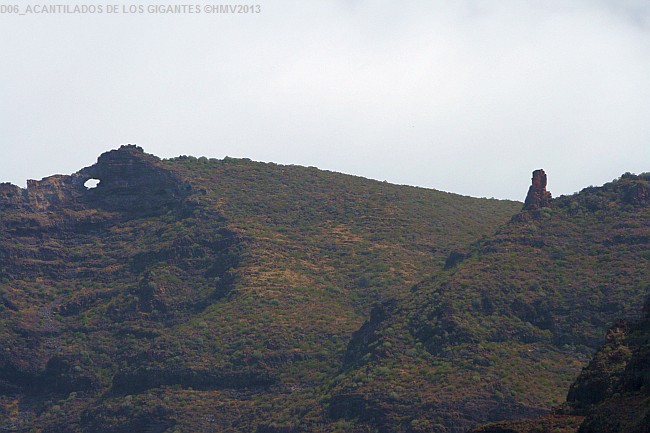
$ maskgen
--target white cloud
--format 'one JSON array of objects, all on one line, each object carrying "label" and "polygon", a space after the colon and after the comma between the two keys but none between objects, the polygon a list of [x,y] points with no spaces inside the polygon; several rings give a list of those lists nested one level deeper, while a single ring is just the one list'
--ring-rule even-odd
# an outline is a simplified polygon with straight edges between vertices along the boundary
[{"label": "white cloud", "polygon": [[523,199],[532,169],[544,167],[549,175],[549,186],[555,195],[606,182],[626,171],[650,170],[650,82],[649,5],[644,1],[552,1],[380,2],[343,0],[306,2],[277,1],[263,2],[260,16],[0,16],[0,35],[15,42],[0,47],[1,58],[13,60],[0,65],[1,130],[5,157],[0,164],[0,178],[17,183],[59,172],[72,172],[93,162],[100,152],[131,141],[160,156],[184,154],[249,157],[258,160],[309,165],[402,183],[415,184],[472,195]]}]

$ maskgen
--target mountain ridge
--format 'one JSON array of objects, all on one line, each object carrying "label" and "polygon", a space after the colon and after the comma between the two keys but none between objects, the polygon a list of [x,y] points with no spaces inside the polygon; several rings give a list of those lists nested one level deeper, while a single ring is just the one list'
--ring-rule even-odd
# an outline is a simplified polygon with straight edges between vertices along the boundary
[{"label": "mountain ridge", "polygon": [[[0,352],[0,428],[11,431],[74,432],[297,432],[385,432],[462,431],[479,422],[547,413],[598,346],[610,320],[633,313],[646,288],[648,251],[648,175],[625,174],[615,182],[551,200],[538,180],[544,205],[523,211],[521,202],[474,198],[420,188],[396,185],[315,169],[228,158],[221,160],[183,156],[163,161],[134,145],[101,154],[97,163],[72,175],[59,175],[31,182],[26,189],[0,183],[0,340],[7,350]],[[100,180],[94,189],[83,186],[88,179]]]},{"label": "mountain ridge", "polygon": [[[336,370],[347,336],[360,326],[374,299],[398,295],[432,268],[443,264],[447,253],[507,220],[520,203],[470,198],[418,188],[405,187],[312,169],[229,159],[221,160],[188,157],[160,160],[134,145],[101,154],[96,164],[71,175],[59,175],[31,182],[25,190],[4,183],[0,188],[1,227],[0,242],[2,309],[0,339],[9,350],[0,354],[0,400],[5,428],[39,428],[45,431],[128,431],[132,429],[161,429],[243,431],[271,429],[285,409],[307,408],[321,418],[322,411],[315,388]],[[203,407],[209,401],[219,401],[220,412]],[[100,180],[95,189],[83,187],[88,178]],[[204,415],[186,410],[186,400]]]},{"label": "mountain ridge", "polygon": [[[353,388],[358,395],[382,395],[373,383],[358,379],[379,376],[397,377],[410,369],[411,390],[406,389],[395,379],[380,382],[382,387],[397,390],[395,400],[410,403],[401,409],[404,415],[413,419],[420,431],[461,431],[477,423],[504,418],[528,417],[548,412],[563,397],[562,384],[568,386],[574,375],[597,347],[607,326],[622,315],[635,315],[647,290],[648,229],[648,175],[635,176],[627,173],[617,181],[598,188],[590,187],[577,194],[554,199],[549,206],[524,210],[493,235],[477,242],[456,264],[414,286],[411,299],[403,300],[382,313],[381,319],[363,326],[372,333],[360,333],[361,344],[352,344],[353,359],[368,358],[362,365],[353,366],[333,388],[333,395],[347,395]],[[364,401],[361,411],[380,407],[392,397],[386,391],[383,397]],[[412,431],[415,427],[394,423],[384,431]],[[432,385],[432,392],[423,391]]]}]

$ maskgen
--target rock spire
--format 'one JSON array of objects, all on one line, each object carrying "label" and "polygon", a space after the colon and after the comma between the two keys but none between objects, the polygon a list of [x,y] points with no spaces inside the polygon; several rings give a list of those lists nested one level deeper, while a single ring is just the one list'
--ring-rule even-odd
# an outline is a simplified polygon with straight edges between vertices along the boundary
[{"label": "rock spire", "polygon": [[523,210],[537,210],[546,207],[551,207],[552,196],[550,192],[546,190],[547,180],[547,176],[543,169],[539,169],[532,172],[532,182],[525,200]]}]

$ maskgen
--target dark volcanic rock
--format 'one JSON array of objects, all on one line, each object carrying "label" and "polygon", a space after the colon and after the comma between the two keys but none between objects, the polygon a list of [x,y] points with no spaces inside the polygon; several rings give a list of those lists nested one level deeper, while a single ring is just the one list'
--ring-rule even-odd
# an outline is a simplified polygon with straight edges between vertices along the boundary
[{"label": "dark volcanic rock", "polygon": [[17,186],[9,183],[0,183],[0,210],[10,209],[14,209],[20,206],[24,199],[24,190]]},{"label": "dark volcanic rock", "polygon": [[518,421],[505,421],[479,426],[471,430],[470,433],[533,433],[545,431],[568,433],[650,433],[650,298],[643,308],[644,318],[635,322],[620,320],[608,331],[606,341],[570,388],[565,405],[556,410],[556,413],[548,416]]},{"label": "dark volcanic rock", "polygon": [[[111,211],[127,211],[132,215],[156,215],[179,203],[190,194],[191,186],[163,167],[159,159],[153,155],[147,154],[139,147],[132,145],[125,145],[116,150],[109,151],[99,157],[97,163],[71,175],[56,175],[47,177],[41,180],[28,180],[26,189],[7,183],[0,184],[0,210],[17,209],[33,212],[61,209],[81,209],[88,205]],[[85,183],[91,179],[99,180],[99,184],[94,188],[86,188]]]},{"label": "dark volcanic rock", "polygon": [[464,260],[467,258],[466,254],[456,251],[452,251],[448,256],[445,262],[444,269],[449,269],[453,268],[459,264]]},{"label": "dark volcanic rock", "polygon": [[544,432],[561,433],[573,433],[584,419],[583,417],[572,415],[561,415],[551,414],[539,418],[517,421],[504,421],[487,424],[472,429],[467,433],[540,433]]},{"label": "dark volcanic rock", "polygon": [[36,392],[47,393],[67,394],[78,391],[89,391],[98,388],[98,380],[90,373],[83,370],[75,360],[58,356],[54,356],[48,362],[44,370],[39,376],[34,384]]},{"label": "dark volcanic rock", "polygon": [[233,372],[209,371],[200,371],[188,369],[164,369],[144,367],[120,371],[113,377],[112,391],[116,394],[132,394],[163,386],[169,386],[178,385],[182,387],[203,390],[226,389],[262,389],[267,388],[277,382],[277,378],[268,372],[252,369]]},{"label": "dark volcanic rock", "polygon": [[[582,433],[600,432],[605,433],[650,433],[650,298],[645,303],[643,319],[623,327],[618,324],[609,332],[618,332],[615,344],[607,344],[597,352],[589,366],[585,368],[572,387],[568,400],[569,405],[578,411],[582,410],[586,412],[587,417],[578,431]],[[580,391],[590,387],[598,389],[597,399],[588,398]]]},{"label": "dark volcanic rock", "polygon": [[533,171],[532,182],[525,200],[523,210],[537,210],[546,207],[550,207],[552,199],[551,193],[546,190],[547,180],[546,173],[541,169]]},{"label": "dark volcanic rock", "polygon": [[[87,256],[72,255],[70,246],[83,244],[99,233],[106,234],[110,227],[135,219],[170,214],[182,219],[192,212],[192,207],[185,201],[192,191],[188,183],[166,168],[159,158],[146,153],[139,147],[128,145],[101,155],[95,164],[71,175],[58,175],[47,177],[39,181],[28,179],[26,190],[7,183],[0,184],[0,210],[3,214],[0,223],[0,230],[16,241],[0,243],[0,278],[18,279],[41,274],[54,279],[76,278],[106,265],[106,257],[93,260]],[[94,188],[88,188],[83,184],[90,179],[97,179],[101,182]]]},{"label": "dark volcanic rock", "polygon": [[35,381],[35,376],[32,372],[26,371],[6,361],[0,361],[0,395],[8,395],[21,392],[21,390],[30,389],[33,385]]},{"label": "dark volcanic rock", "polygon": [[364,363],[364,358],[367,354],[372,353],[371,344],[380,338],[380,334],[377,332],[380,328],[383,322],[392,315],[397,303],[395,300],[389,299],[380,304],[376,304],[371,311],[370,319],[358,330],[354,334],[351,339],[345,352],[344,365],[347,369]]},{"label": "dark volcanic rock", "polygon": [[255,431],[255,433],[301,433],[305,430],[295,426],[281,426],[266,424],[260,424]]},{"label": "dark volcanic rock", "polygon": [[625,367],[631,357],[631,351],[625,342],[628,330],[628,322],[620,321],[608,331],[605,344],[594,356],[588,366],[584,368],[576,382],[571,385],[567,398],[567,403],[578,413],[584,413],[594,405],[600,403],[613,394],[620,384]]},{"label": "dark volcanic rock", "polygon": [[99,184],[94,188],[87,190],[86,199],[92,204],[107,210],[136,212],[142,214],[156,214],[181,202],[191,192],[191,186],[163,167],[157,157],[147,154],[139,147],[131,145],[127,145],[103,154],[99,157],[97,163],[78,172],[75,176],[75,185],[82,185],[90,179],[99,179]]},{"label": "dark volcanic rock", "polygon": [[332,419],[356,419],[363,422],[368,422],[375,425],[380,425],[385,424],[384,418],[384,413],[377,402],[373,400],[371,396],[355,393],[335,395],[331,398],[329,407],[328,414]]},{"label": "dark volcanic rock", "polygon": [[[80,421],[83,432],[92,433],[133,433],[137,432],[150,433],[163,433],[176,425],[176,421],[170,418],[170,411],[154,400],[151,406],[140,407],[130,406],[128,404],[115,407],[100,407],[88,411],[83,414]],[[50,433],[61,432],[58,427],[50,431],[45,431],[45,433]]]}]

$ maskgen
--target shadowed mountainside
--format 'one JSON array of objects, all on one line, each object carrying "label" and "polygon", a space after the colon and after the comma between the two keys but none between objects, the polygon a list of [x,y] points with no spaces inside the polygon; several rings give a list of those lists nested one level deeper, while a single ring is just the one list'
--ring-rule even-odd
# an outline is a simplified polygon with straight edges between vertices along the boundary
[{"label": "shadowed mountainside", "polygon": [[555,414],[542,418],[527,419],[517,422],[507,421],[490,424],[473,429],[470,433],[536,433],[542,431],[555,431],[570,433],[646,433],[650,431],[650,297],[645,302],[643,319],[633,321],[619,320],[607,333],[606,340],[569,389],[566,402],[555,410]]},{"label": "shadowed mountainside", "polygon": [[[606,329],[618,318],[635,316],[648,289],[648,176],[626,174],[614,182],[552,200],[543,171],[535,171],[524,211],[521,203],[467,197],[431,190],[390,184],[311,168],[258,163],[248,160],[181,157],[163,161],[133,145],[102,154],[95,164],[76,173],[29,181],[27,189],[0,183],[0,394],[0,431],[83,432],[255,432],[259,433],[338,432],[459,432],[481,422],[545,414],[562,400],[564,392],[599,345]],[[548,415],[546,425],[559,428],[558,415]],[[99,179],[97,188],[85,188],[87,179]]]},{"label": "shadowed mountainside", "polygon": [[[394,185],[310,168],[257,163],[246,160],[182,157],[162,161],[132,145],[100,155],[96,164],[71,175],[59,175],[28,183],[27,189],[0,183],[0,342],[0,430],[57,432],[286,431],[289,425],[301,424],[300,430],[333,431],[325,405],[327,383],[338,374],[350,336],[363,323],[375,301],[408,296],[409,287],[442,266],[451,251],[462,250],[475,239],[491,233],[521,207],[521,203],[465,197],[426,189]],[[98,187],[88,189],[83,185],[89,179],[99,179]]]},{"label": "shadowed mountainside", "polygon": [[[379,306],[351,340],[346,354],[344,367],[330,387],[329,416],[356,424],[357,431],[401,432],[424,431],[462,431],[478,423],[503,419],[524,418],[548,413],[553,406],[560,404],[569,385],[600,344],[606,329],[619,318],[639,315],[643,298],[648,292],[649,222],[649,175],[627,175],[601,187],[589,187],[577,194],[552,200],[540,200],[512,218],[509,224],[474,244],[467,253],[456,255],[441,272],[413,286],[411,295]],[[539,182],[528,194],[545,198],[545,182]]]}]

